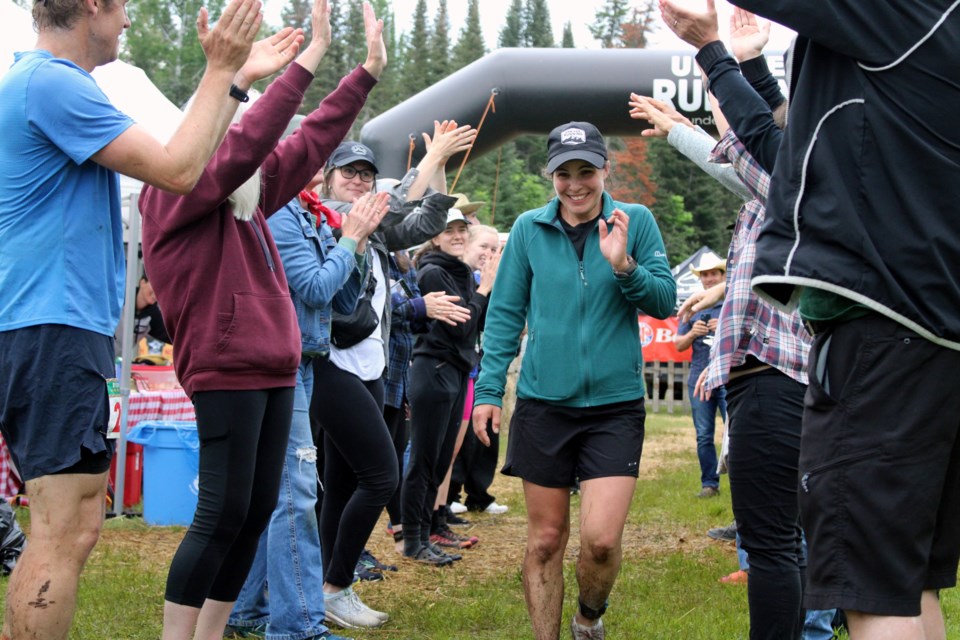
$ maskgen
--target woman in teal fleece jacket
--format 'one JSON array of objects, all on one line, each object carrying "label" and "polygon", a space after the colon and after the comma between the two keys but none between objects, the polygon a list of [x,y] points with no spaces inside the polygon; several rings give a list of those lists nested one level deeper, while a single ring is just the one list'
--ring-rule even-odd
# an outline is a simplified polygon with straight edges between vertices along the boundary
[{"label": "woman in teal fleece jacket", "polygon": [[562,557],[569,533],[569,488],[579,478],[582,494],[578,573],[580,608],[572,622],[573,638],[603,637],[601,617],[619,567],[621,535],[636,481],[643,439],[644,413],[643,365],[637,311],[662,319],[674,310],[676,291],[659,230],[650,211],[642,206],[615,202],[603,188],[610,169],[602,134],[590,123],[572,122],[554,129],[548,139],[548,170],[557,196],[542,208],[521,214],[510,232],[487,312],[481,368],[475,391],[474,430],[479,440],[488,446],[487,419],[498,432],[507,368],[518,351],[522,329],[528,325],[528,342],[521,369],[504,473],[522,477],[529,522],[527,549],[523,568],[524,588],[535,637],[558,637],[563,597]]}]

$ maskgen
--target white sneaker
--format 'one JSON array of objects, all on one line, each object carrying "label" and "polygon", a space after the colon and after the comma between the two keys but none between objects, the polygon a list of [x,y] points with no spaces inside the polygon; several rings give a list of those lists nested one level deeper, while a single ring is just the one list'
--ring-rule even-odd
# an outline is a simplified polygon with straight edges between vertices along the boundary
[{"label": "white sneaker", "polygon": [[466,506],[459,502],[452,502],[450,505],[450,509],[452,513],[456,514],[460,514],[464,513],[468,510]]},{"label": "white sneaker", "polygon": [[327,620],[343,628],[376,628],[382,626],[389,618],[388,614],[371,609],[361,601],[358,595],[353,590],[351,586],[337,593],[324,594],[325,616]]},{"label": "white sneaker", "polygon": [[495,502],[491,502],[484,510],[487,514],[503,514],[510,508],[506,505],[501,505]]},{"label": "white sneaker", "polygon": [[571,632],[574,640],[604,640],[605,636],[602,619],[597,619],[595,626],[585,626],[577,623],[575,617],[571,621]]}]

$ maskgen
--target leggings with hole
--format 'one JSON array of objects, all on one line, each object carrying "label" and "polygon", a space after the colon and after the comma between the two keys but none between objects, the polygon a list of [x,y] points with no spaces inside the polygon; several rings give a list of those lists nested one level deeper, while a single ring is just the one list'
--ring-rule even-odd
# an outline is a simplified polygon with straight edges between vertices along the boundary
[{"label": "leggings with hole", "polygon": [[196,392],[193,396],[200,442],[198,505],[192,522],[173,559],[168,576],[165,597],[168,602],[200,608],[206,598],[226,602],[235,602],[253,561],[259,538],[277,504],[281,473],[292,416],[294,387],[261,390]]},{"label": "leggings with hole", "polygon": [[354,374],[344,371],[328,360],[322,360],[316,365],[315,405],[324,435],[324,496],[320,525],[325,581],[333,585],[345,588],[352,584],[357,561],[380,515],[396,489],[398,482],[398,465],[393,443],[382,415],[383,397],[383,380],[364,381]]}]

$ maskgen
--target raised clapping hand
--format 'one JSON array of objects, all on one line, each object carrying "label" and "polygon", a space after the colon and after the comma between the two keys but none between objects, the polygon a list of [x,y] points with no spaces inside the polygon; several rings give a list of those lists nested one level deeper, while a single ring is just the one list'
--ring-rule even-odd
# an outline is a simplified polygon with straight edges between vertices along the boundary
[{"label": "raised clapping hand", "polygon": [[364,253],[367,236],[377,228],[389,209],[389,194],[385,192],[376,193],[370,192],[354,200],[353,205],[348,215],[343,217],[341,229],[342,237],[349,238],[357,242],[357,254]]},{"label": "raised clapping hand", "polygon": [[426,307],[426,313],[429,318],[438,320],[452,326],[463,323],[469,320],[471,315],[469,308],[463,307],[455,303],[460,300],[460,296],[449,295],[441,291],[435,291],[427,294],[422,297]]},{"label": "raised clapping hand", "polygon": [[611,265],[615,271],[624,271],[628,265],[626,250],[628,234],[629,217],[625,212],[619,209],[614,209],[609,220],[605,221],[601,217],[599,221],[599,245],[602,255]]},{"label": "raised clapping hand", "polygon": [[735,58],[740,62],[760,56],[769,39],[771,25],[770,21],[758,21],[754,14],[738,7],[734,7],[734,12],[731,16],[730,23],[730,45]]},{"label": "raised clapping hand", "polygon": [[679,6],[670,0],[659,0],[659,6],[664,23],[680,38],[698,50],[707,44],[719,40],[718,20],[714,0],[706,0],[706,11],[700,12],[693,11]]},{"label": "raised clapping hand", "polygon": [[329,46],[331,41],[330,8],[327,0],[314,0],[311,12],[311,19],[312,39],[297,59],[297,63],[310,73],[314,74]]},{"label": "raised clapping hand", "polygon": [[271,75],[286,66],[296,55],[304,39],[302,29],[296,29],[289,27],[285,27],[273,35],[254,43],[247,60],[235,76],[235,83],[239,88],[246,90],[255,82]]},{"label": "raised clapping hand", "polygon": [[233,74],[243,66],[248,57],[262,21],[261,4],[258,0],[231,0],[213,29],[209,28],[209,15],[206,8],[201,8],[197,20],[198,37],[210,68]]},{"label": "raised clapping hand", "polygon": [[495,405],[483,404],[479,404],[474,407],[472,415],[472,422],[474,433],[483,446],[489,447],[491,443],[487,431],[487,424],[489,421],[493,432],[498,434],[500,430],[501,408]]},{"label": "raised clapping hand", "polygon": [[449,158],[458,153],[467,151],[476,139],[477,130],[469,125],[458,126],[457,122],[452,120],[441,122],[434,120],[434,133],[432,137],[425,132],[422,134],[427,152],[436,156],[439,164],[444,165]]},{"label": "raised clapping hand", "polygon": [[378,20],[372,7],[368,1],[363,3],[363,15],[365,34],[368,50],[367,58],[363,66],[373,77],[379,79],[387,63],[387,50],[382,36],[383,26],[383,19]]},{"label": "raised clapping hand", "polygon": [[645,129],[641,131],[641,136],[652,137],[666,137],[674,125],[678,123],[694,128],[692,122],[667,103],[631,92],[629,104],[630,108],[629,114],[632,119],[644,119],[653,125],[653,129]]}]

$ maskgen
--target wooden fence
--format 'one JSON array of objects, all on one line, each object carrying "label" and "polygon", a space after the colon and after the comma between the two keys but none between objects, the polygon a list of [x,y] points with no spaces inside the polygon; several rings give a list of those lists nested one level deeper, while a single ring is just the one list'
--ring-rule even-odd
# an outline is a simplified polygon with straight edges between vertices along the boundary
[{"label": "wooden fence", "polygon": [[644,366],[645,380],[647,388],[647,412],[659,413],[665,409],[667,413],[672,414],[678,409],[682,411],[690,411],[690,405],[687,387],[690,363],[660,362],[645,362]]}]

